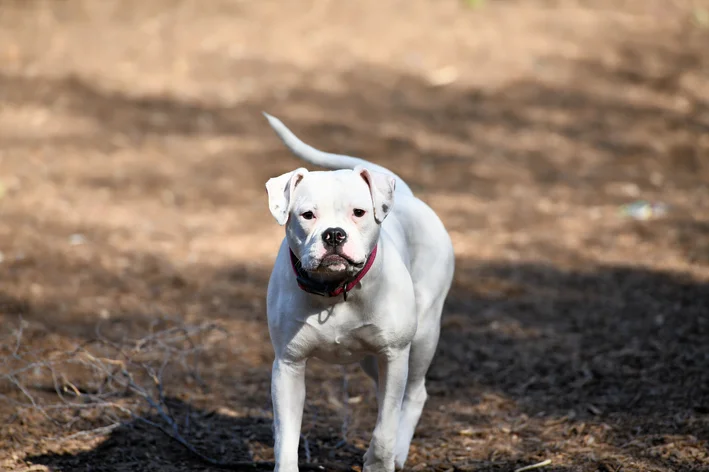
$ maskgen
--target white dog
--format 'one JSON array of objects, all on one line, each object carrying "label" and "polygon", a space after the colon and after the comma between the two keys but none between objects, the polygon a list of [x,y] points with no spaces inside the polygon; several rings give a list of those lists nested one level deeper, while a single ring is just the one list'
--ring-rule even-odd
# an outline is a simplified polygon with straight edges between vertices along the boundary
[{"label": "white dog", "polygon": [[442,308],[451,284],[454,270],[454,255],[450,237],[434,211],[414,196],[409,187],[389,170],[358,158],[322,152],[302,142],[279,120],[266,114],[269,123],[292,153],[309,163],[340,171],[310,172],[301,168],[271,179],[266,184],[271,212],[280,225],[286,225],[286,236],[281,246],[269,281],[267,303],[269,332],[275,353],[272,375],[276,471],[298,471],[298,448],[305,394],[305,368],[307,359],[314,357],[333,363],[360,362],[362,367],[377,383],[378,417],[369,447],[364,457],[364,472],[392,471],[404,466],[412,437],[427,397],[425,377],[438,343]]}]

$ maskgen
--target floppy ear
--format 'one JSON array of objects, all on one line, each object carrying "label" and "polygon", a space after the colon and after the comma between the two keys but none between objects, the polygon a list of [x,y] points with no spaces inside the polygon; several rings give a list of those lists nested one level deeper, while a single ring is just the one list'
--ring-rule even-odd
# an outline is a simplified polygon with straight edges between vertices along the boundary
[{"label": "floppy ear", "polygon": [[355,166],[354,171],[360,175],[368,185],[372,199],[374,211],[374,216],[376,221],[381,224],[391,210],[394,202],[394,193],[396,185],[396,179],[392,176],[381,172],[371,171],[361,166]]},{"label": "floppy ear", "polygon": [[308,172],[305,168],[300,168],[268,180],[266,184],[269,202],[269,209],[279,225],[283,225],[287,222],[289,214],[293,192],[295,188],[302,179]]}]

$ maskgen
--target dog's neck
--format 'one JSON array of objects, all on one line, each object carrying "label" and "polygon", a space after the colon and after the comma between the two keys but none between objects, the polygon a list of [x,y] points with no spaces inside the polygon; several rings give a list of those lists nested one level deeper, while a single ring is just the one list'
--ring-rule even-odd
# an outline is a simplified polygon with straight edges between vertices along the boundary
[{"label": "dog's neck", "polygon": [[329,277],[323,274],[322,278],[314,274],[310,274],[301,268],[300,263],[291,249],[290,254],[291,263],[299,287],[305,291],[317,295],[327,297],[335,297],[343,294],[345,302],[347,299],[347,293],[355,287],[364,277],[371,268],[374,263],[378,249],[376,245],[368,257],[362,269],[353,274],[347,274],[343,276]]}]

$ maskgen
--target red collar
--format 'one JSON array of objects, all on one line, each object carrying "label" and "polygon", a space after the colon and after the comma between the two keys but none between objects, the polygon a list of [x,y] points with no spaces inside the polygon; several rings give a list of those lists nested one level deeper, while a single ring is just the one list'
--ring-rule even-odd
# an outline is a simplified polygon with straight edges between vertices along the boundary
[{"label": "red collar", "polygon": [[322,296],[335,297],[344,293],[344,300],[347,301],[347,293],[355,287],[363,278],[371,268],[377,253],[377,245],[375,245],[364,266],[354,277],[348,281],[331,284],[319,282],[315,281],[308,277],[307,273],[298,265],[299,261],[291,249],[290,254],[291,263],[299,287],[303,290],[310,293]]}]

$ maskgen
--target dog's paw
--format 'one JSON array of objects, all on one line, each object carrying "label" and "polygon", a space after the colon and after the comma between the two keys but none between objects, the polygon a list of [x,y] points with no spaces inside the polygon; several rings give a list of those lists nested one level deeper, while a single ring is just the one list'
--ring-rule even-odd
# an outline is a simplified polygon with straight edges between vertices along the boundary
[{"label": "dog's paw", "polygon": [[396,471],[400,471],[404,469],[404,466],[407,458],[407,454],[399,455],[398,453],[395,458],[395,469]]},{"label": "dog's paw", "polygon": [[298,472],[299,470],[298,464],[290,464],[286,465],[277,463],[274,468],[274,472]]},{"label": "dog's paw", "polygon": [[403,440],[400,437],[394,452],[395,462],[395,470],[401,470],[403,469],[408,456],[410,445],[409,441]]},{"label": "dog's paw", "polygon": [[380,458],[376,458],[372,453],[370,448],[364,455],[363,460],[364,458],[363,472],[395,472],[395,466],[393,458],[390,460],[381,460]]},{"label": "dog's paw", "polygon": [[365,464],[363,468],[363,472],[394,472],[395,470],[394,466],[393,462],[388,466],[383,463],[377,463]]}]

